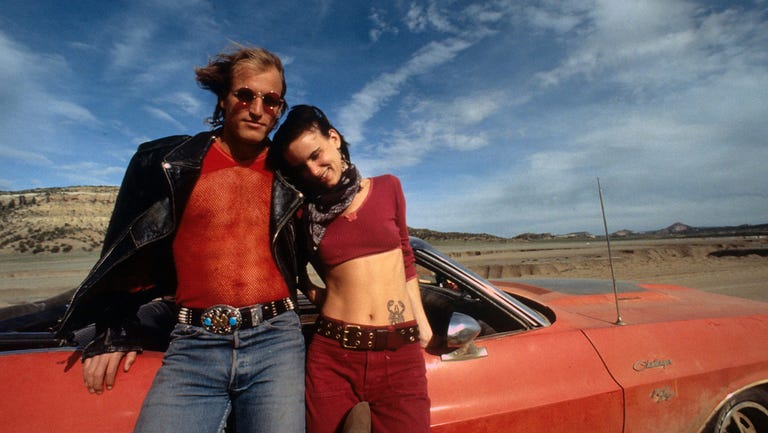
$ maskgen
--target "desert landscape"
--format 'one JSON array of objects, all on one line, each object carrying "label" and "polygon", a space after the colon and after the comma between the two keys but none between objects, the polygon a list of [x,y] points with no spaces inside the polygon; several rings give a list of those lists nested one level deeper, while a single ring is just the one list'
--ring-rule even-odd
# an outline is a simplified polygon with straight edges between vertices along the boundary
[{"label": "desert landscape", "polygon": [[[768,302],[768,237],[688,238],[611,240],[611,248],[615,279],[622,281],[631,281],[647,283],[675,284],[717,293],[726,294]],[[610,279],[612,275],[607,247],[604,241],[533,242],[504,248],[496,248],[486,245],[482,248],[474,248],[470,245],[435,245],[461,263],[483,276],[489,278],[557,278]]]},{"label": "desert landscape", "polygon": [[[616,280],[682,285],[708,291],[768,302],[768,237],[744,237],[624,240],[615,240],[610,243]],[[555,240],[528,242],[522,241],[498,242],[478,241],[432,240],[433,245],[467,267],[487,278],[566,278],[611,279],[610,263],[606,243],[598,241],[565,241]],[[25,254],[0,252],[0,306],[40,300],[74,288],[85,276],[98,257],[97,252],[72,252],[65,254]]]},{"label": "desert landscape", "polygon": [[[70,187],[0,194],[0,307],[41,300],[75,288],[97,260],[101,242],[116,195],[116,187]],[[621,232],[611,235],[611,254],[616,280],[623,281],[674,284],[768,302],[768,230],[766,225],[716,229],[698,229],[676,224],[663,230],[649,234]],[[492,236],[460,233],[443,233],[415,228],[410,234],[421,237],[451,257],[486,278],[556,278],[611,279],[608,249],[604,239],[586,234],[570,236],[528,235],[507,239]]]}]

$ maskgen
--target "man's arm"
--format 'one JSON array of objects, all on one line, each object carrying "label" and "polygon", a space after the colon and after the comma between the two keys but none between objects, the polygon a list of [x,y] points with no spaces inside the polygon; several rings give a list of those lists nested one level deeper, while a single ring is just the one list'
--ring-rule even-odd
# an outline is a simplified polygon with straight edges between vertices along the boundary
[{"label": "man's arm", "polygon": [[125,357],[125,361],[123,365],[123,371],[127,373],[137,358],[137,351],[131,351],[129,352],[114,352],[97,355],[86,359],[83,364],[83,374],[85,385],[89,392],[93,394],[101,394],[105,386],[108,391],[113,388],[121,360]]},{"label": "man's arm", "polygon": [[123,371],[127,373],[145,346],[153,350],[164,350],[168,343],[170,334],[176,322],[176,312],[171,299],[164,299],[143,304],[135,315],[135,320],[123,320],[123,326],[105,329],[86,346],[83,351],[83,374],[85,385],[89,392],[99,394],[103,391],[104,387],[108,390],[113,387],[121,363],[124,357]]}]

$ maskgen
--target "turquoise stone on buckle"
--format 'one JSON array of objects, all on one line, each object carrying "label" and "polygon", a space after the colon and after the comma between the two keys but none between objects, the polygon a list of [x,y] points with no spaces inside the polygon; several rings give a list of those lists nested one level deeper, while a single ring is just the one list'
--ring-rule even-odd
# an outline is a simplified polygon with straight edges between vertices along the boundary
[{"label": "turquoise stone on buckle", "polygon": [[210,332],[218,334],[230,334],[239,328],[242,323],[242,316],[240,310],[231,306],[222,304],[210,307],[203,312],[201,319],[201,325]]}]

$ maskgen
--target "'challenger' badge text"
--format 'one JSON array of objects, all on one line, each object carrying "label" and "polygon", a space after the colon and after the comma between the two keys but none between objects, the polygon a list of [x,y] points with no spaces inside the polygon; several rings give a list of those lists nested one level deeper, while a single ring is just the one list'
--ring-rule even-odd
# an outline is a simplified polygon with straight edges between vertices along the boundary
[{"label": "'challenger' badge text", "polygon": [[670,359],[662,360],[655,359],[653,360],[640,360],[636,361],[633,365],[633,369],[636,371],[641,371],[656,368],[665,368],[673,363]]}]

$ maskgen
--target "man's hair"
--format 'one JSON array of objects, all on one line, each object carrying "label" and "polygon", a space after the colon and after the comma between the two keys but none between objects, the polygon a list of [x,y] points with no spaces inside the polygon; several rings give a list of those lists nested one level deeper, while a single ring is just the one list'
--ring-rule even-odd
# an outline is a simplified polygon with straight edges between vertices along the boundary
[{"label": "man's hair", "polygon": [[[235,43],[233,51],[220,53],[205,66],[195,69],[196,80],[201,88],[212,91],[217,97],[217,102],[212,117],[206,121],[214,127],[222,126],[224,119],[224,114],[219,102],[223,100],[231,90],[232,77],[235,70],[242,68],[249,68],[261,72],[273,67],[280,73],[282,84],[282,91],[280,96],[284,98],[287,90],[283,66],[278,56],[264,49],[255,47],[246,47]],[[285,103],[280,114],[287,108]]]}]

